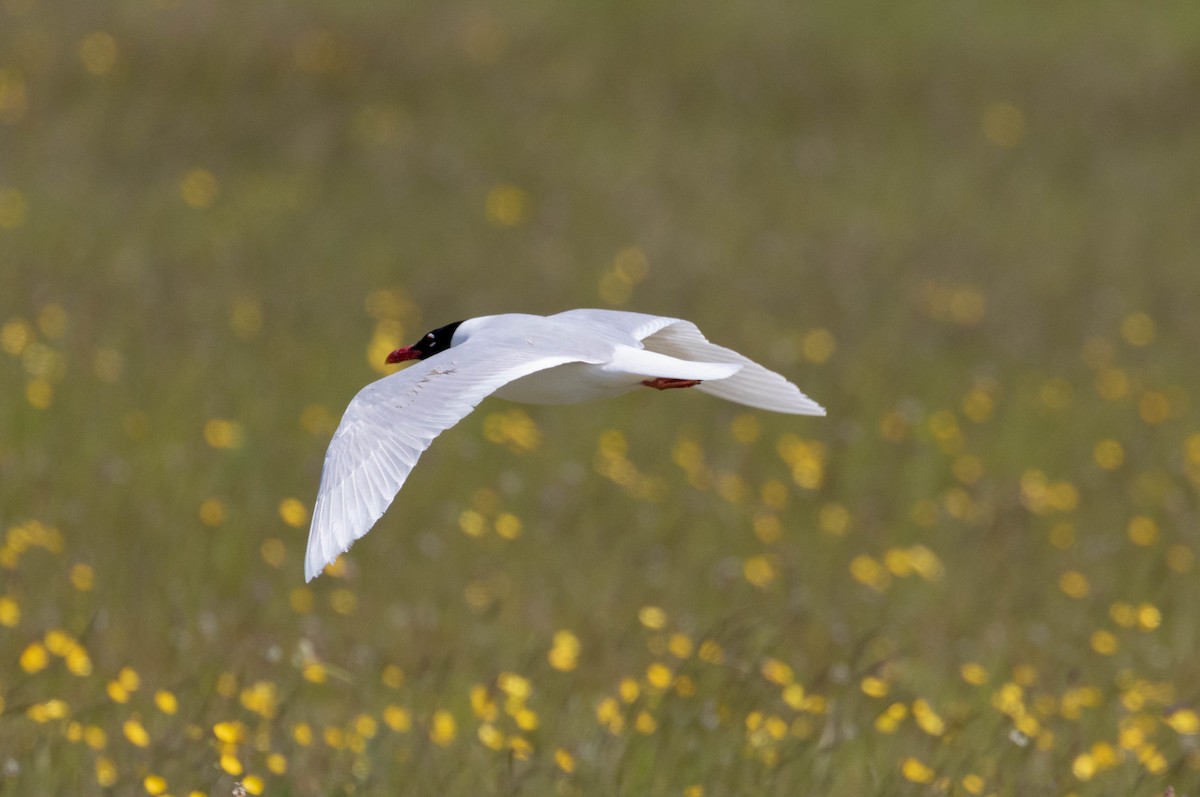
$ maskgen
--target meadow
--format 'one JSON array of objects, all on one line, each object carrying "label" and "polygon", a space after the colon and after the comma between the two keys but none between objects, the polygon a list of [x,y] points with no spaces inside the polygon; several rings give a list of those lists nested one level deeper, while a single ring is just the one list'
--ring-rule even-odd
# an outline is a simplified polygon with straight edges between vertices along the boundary
[{"label": "meadow", "polygon": [[[1180,795],[1200,793],[1200,312],[1200,11],[1190,2],[800,3],[320,2],[0,0],[0,795],[798,795]],[[347,401],[384,372],[387,351],[449,321],[495,312],[549,313],[589,305],[691,318],[710,336],[785,374],[830,411],[826,419],[769,415],[678,390],[572,407],[526,407],[493,399],[436,441],[377,528],[312,584],[303,582],[303,551],[326,443]]]}]

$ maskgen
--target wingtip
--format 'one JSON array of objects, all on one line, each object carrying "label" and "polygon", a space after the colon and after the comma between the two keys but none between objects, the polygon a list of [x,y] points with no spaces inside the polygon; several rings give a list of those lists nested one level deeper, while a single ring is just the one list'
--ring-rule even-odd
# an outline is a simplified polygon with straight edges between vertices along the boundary
[{"label": "wingtip", "polygon": [[817,417],[823,417],[827,415],[825,407],[797,390],[798,395],[792,400],[788,402],[786,408],[777,406],[770,408],[778,411],[798,415],[803,415]]},{"label": "wingtip", "polygon": [[311,582],[323,573],[324,569],[331,561],[322,557],[318,551],[312,550],[306,554],[304,570],[306,584]]},{"label": "wingtip", "polygon": [[825,417],[827,413],[826,409],[821,405],[805,397],[805,401],[798,406],[793,406],[791,409],[778,411],[789,412],[796,415],[802,415],[816,417]]}]

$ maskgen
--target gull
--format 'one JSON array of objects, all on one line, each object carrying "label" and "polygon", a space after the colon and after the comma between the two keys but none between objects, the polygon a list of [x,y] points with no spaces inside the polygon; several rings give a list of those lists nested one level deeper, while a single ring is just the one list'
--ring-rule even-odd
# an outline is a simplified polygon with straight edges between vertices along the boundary
[{"label": "gull", "polygon": [[614,310],[576,309],[549,316],[522,314],[490,315],[452,323],[430,331],[416,343],[389,353],[387,363],[418,361],[414,365],[366,385],[350,402],[327,449],[307,545],[304,574],[308,582],[369,531],[395,498],[422,453],[440,433],[455,425],[490,395],[517,402],[536,404],[567,404],[615,396],[639,389],[691,389],[750,407],[783,413],[824,416],[825,410],[784,377],[727,348],[710,343],[692,322],[675,318]]}]

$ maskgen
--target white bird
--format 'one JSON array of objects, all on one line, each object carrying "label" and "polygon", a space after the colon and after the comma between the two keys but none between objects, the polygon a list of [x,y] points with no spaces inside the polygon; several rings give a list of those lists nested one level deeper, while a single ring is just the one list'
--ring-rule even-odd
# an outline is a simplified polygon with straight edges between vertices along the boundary
[{"label": "white bird", "polygon": [[327,450],[307,546],[304,575],[310,581],[368,531],[390,505],[422,453],[437,435],[459,422],[490,394],[523,403],[564,404],[619,395],[644,386],[659,389],[690,388],[754,408],[803,415],[825,415],[825,410],[786,379],[731,350],[710,343],[693,323],[684,320],[623,311],[579,309],[548,316],[509,314],[486,316],[450,324],[431,331],[414,345],[394,350],[387,358],[388,364],[417,359],[419,363],[367,385],[350,402]]}]

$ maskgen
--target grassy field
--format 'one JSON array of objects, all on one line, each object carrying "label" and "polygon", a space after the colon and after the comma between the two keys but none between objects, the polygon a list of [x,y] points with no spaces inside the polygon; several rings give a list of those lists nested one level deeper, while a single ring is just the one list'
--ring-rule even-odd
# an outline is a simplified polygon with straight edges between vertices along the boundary
[{"label": "grassy field", "polygon": [[[1141,795],[1200,794],[1200,312],[1200,7],[1190,2],[835,3],[391,3],[0,0],[0,794],[473,795]],[[436,442],[378,527],[324,576],[306,586],[301,561],[324,450],[341,410],[361,385],[385,372],[383,354],[438,324],[494,311],[552,312],[585,305],[690,317],[712,337],[786,374],[830,410],[825,420],[756,413],[682,391],[555,409],[490,402]]]}]

